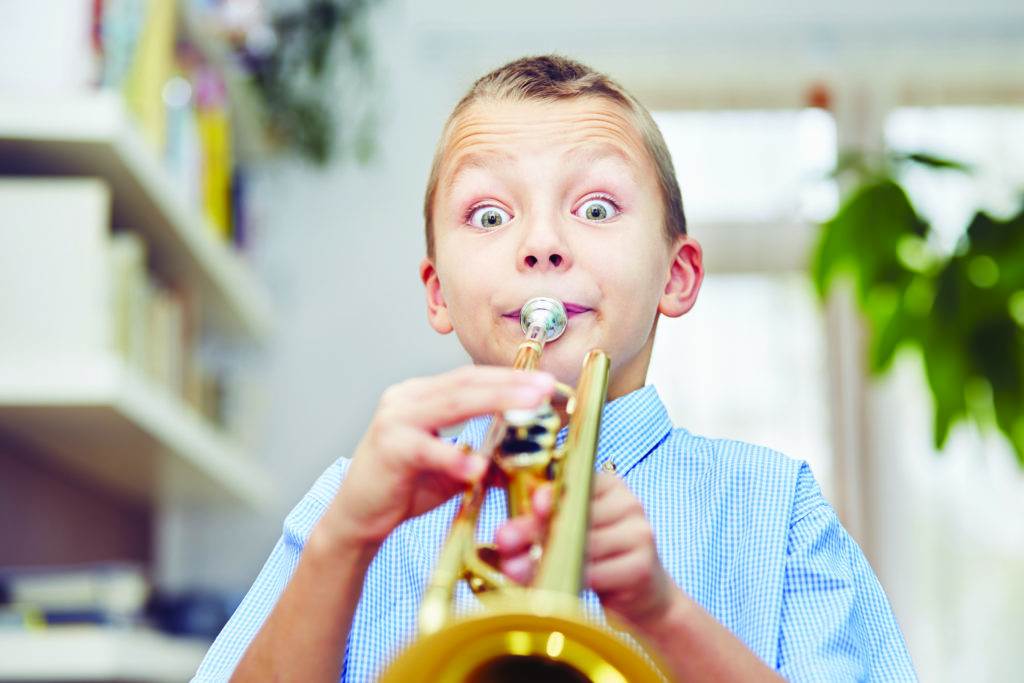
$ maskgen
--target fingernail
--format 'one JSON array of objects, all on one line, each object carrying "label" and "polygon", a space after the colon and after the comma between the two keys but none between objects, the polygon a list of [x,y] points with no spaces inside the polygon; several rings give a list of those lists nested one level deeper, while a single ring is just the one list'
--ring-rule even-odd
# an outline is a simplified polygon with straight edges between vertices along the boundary
[{"label": "fingernail", "polygon": [[553,388],[555,383],[555,379],[553,375],[544,371],[535,371],[529,374],[531,383],[536,387],[547,390]]},{"label": "fingernail", "polygon": [[474,455],[466,455],[459,465],[460,470],[466,479],[474,480],[480,477],[486,468],[486,463],[481,457]]},{"label": "fingernail", "polygon": [[517,546],[520,542],[520,536],[517,532],[514,527],[506,525],[499,529],[496,535],[495,540],[499,546],[510,547]]},{"label": "fingernail", "polygon": [[532,563],[528,556],[518,556],[502,562],[502,566],[503,572],[518,582],[523,583],[528,580]]},{"label": "fingernail", "polygon": [[523,404],[524,407],[532,407],[538,404],[545,395],[544,391],[539,387],[535,385],[518,388],[513,393],[515,403]]}]

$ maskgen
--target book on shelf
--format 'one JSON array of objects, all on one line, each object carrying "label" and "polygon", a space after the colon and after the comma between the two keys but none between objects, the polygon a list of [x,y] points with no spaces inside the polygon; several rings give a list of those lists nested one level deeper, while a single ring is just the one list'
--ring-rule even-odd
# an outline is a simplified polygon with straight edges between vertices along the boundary
[{"label": "book on shelf", "polygon": [[112,234],[110,242],[111,268],[111,294],[115,349],[128,365],[137,370],[143,370],[146,365],[146,352],[148,335],[147,314],[150,284],[147,276],[146,247],[141,237],[131,231],[122,231]]},{"label": "book on shelf", "polygon": [[206,214],[220,237],[227,242],[232,239],[232,217],[231,213],[232,193],[231,149],[230,144],[231,130],[227,104],[227,93],[222,79],[216,71],[208,67],[198,69],[196,80],[196,95],[198,130],[204,153],[203,180],[203,203]]},{"label": "book on shelf", "polygon": [[0,61],[0,97],[46,96],[50,107],[54,96],[75,96],[99,88],[120,93],[143,136],[173,178],[183,201],[204,215],[211,234],[226,243],[241,248],[246,228],[238,223],[246,217],[237,207],[243,186],[234,184],[236,179],[231,110],[223,75],[209,63],[184,30],[185,22],[179,21],[177,0],[43,0],[39,2],[0,2],[0,45],[4,46],[5,59]]},{"label": "book on shelf", "polygon": [[155,149],[165,150],[166,134],[166,108],[163,97],[164,86],[173,75],[176,25],[176,12],[177,2],[173,0],[152,0],[144,3],[138,11],[142,12],[141,28],[123,87],[128,104],[135,114],[144,134]]},{"label": "book on shelf", "polygon": [[151,593],[151,585],[141,566],[131,563],[110,562],[93,564],[28,567],[0,567],[0,605],[5,615],[2,621],[11,626],[53,625],[74,623],[123,624],[138,622],[142,618]]}]

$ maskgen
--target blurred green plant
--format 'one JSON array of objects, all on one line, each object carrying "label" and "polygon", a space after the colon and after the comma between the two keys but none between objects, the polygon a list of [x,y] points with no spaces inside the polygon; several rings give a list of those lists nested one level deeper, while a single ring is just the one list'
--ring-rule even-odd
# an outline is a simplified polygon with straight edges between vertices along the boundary
[{"label": "blurred green plant", "polygon": [[901,347],[919,350],[934,406],[934,445],[941,450],[953,425],[969,418],[985,429],[994,425],[1010,440],[1020,466],[1024,469],[1024,208],[1004,220],[978,210],[951,254],[943,254],[935,247],[930,224],[917,212],[897,178],[907,164],[923,165],[939,173],[972,173],[970,166],[924,153],[869,156],[859,153],[842,154],[836,175],[853,174],[856,178],[835,216],[823,224],[812,258],[812,274],[819,296],[824,300],[838,278],[851,278],[858,306],[867,319],[869,330],[869,368],[873,375],[885,374]]},{"label": "blurred green plant", "polygon": [[[375,121],[372,111],[357,112],[367,104],[352,99],[366,94],[366,83],[372,75],[371,64],[372,53],[366,22],[368,11],[378,0],[304,0],[288,3],[289,9],[272,14],[269,19],[273,40],[262,44],[244,43],[235,47],[261,102],[265,127],[276,146],[294,149],[303,157],[323,165],[337,152],[352,152],[359,161],[367,161],[374,153]],[[349,87],[344,88],[337,78],[339,66],[345,68],[344,77]]]}]

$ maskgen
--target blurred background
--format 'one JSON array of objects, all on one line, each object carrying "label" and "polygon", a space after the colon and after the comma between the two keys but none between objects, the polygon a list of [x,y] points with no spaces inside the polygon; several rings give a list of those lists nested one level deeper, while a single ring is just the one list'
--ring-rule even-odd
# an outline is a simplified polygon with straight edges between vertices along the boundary
[{"label": "blurred background", "polygon": [[691,232],[704,246],[708,277],[692,314],[661,322],[650,375],[677,424],[699,434],[752,440],[806,461],[885,586],[923,680],[1019,680],[1024,602],[1024,222],[1024,5],[1006,0],[859,2],[519,2],[299,0],[0,0],[0,478],[0,680],[185,680],[268,556],[287,513],[331,461],[351,454],[385,386],[468,362],[454,336],[439,337],[427,326],[417,268],[424,250],[421,207],[430,160],[445,117],[475,78],[517,56],[557,51],[612,75],[653,111],[674,156]]}]

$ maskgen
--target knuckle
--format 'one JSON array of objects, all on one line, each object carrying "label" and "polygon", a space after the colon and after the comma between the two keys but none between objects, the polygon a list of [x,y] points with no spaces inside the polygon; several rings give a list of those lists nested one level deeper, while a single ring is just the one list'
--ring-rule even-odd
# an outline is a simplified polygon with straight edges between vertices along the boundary
[{"label": "knuckle", "polygon": [[382,452],[391,454],[398,453],[401,448],[401,437],[397,430],[388,424],[387,426],[382,426],[376,430],[375,437],[375,442],[378,449]]},{"label": "knuckle", "polygon": [[398,384],[392,385],[384,389],[379,400],[379,405],[382,409],[392,407],[400,398],[402,391],[402,383]]},{"label": "knuckle", "polygon": [[645,517],[645,512],[641,502],[633,496],[630,496],[626,510],[629,515],[634,516]]},{"label": "knuckle", "polygon": [[637,583],[645,583],[649,581],[653,578],[653,568],[651,562],[638,562],[633,572],[631,572]]},{"label": "knuckle", "polygon": [[459,393],[453,392],[449,392],[441,396],[442,407],[448,412],[453,413],[460,412],[465,404],[465,399]]},{"label": "knuckle", "polygon": [[411,450],[409,457],[410,464],[417,470],[421,470],[426,469],[430,462],[430,458],[428,453],[424,447],[418,447]]},{"label": "knuckle", "polygon": [[382,433],[384,427],[381,421],[375,418],[371,421],[366,433],[365,440],[372,448],[376,450],[380,449]]},{"label": "knuckle", "polygon": [[377,451],[384,454],[390,454],[394,452],[394,440],[390,433],[386,431],[381,431],[375,434],[374,442]]},{"label": "knuckle", "polygon": [[469,365],[463,365],[453,370],[450,374],[452,378],[461,384],[467,382],[473,378],[475,374],[475,366]]}]

